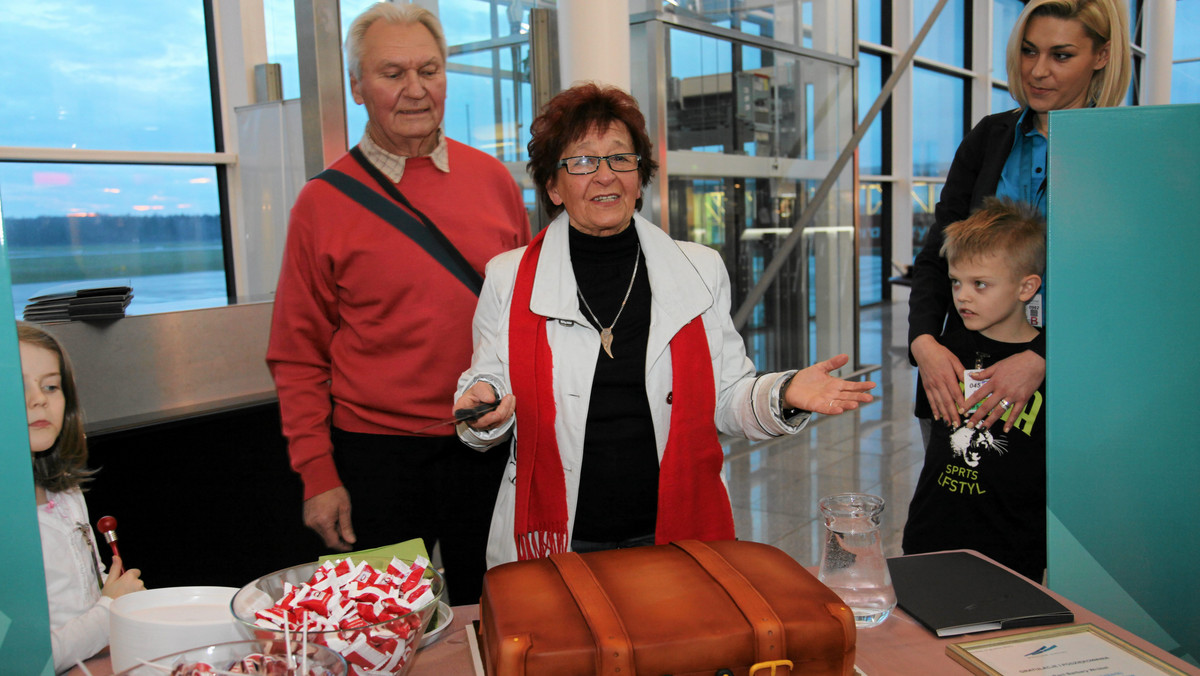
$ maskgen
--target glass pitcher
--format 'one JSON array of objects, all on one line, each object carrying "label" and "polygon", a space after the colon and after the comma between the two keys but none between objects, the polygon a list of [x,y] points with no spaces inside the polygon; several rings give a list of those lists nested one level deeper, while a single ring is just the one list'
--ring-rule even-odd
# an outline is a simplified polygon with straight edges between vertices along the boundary
[{"label": "glass pitcher", "polygon": [[852,609],[857,627],[874,627],[885,621],[897,603],[886,561],[883,554],[879,528],[879,516],[884,508],[885,501],[877,496],[859,493],[845,493],[821,498],[820,507],[826,526],[826,536],[821,556],[818,579],[833,590]]}]

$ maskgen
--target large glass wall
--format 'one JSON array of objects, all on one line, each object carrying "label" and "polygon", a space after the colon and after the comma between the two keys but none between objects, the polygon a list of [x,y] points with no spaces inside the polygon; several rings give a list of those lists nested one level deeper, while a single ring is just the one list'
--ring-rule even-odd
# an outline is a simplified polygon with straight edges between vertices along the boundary
[{"label": "large glass wall", "polygon": [[[736,312],[771,263],[849,137],[851,66],[713,33],[673,26],[665,30],[668,201],[663,216],[673,237],[702,243],[719,250],[726,264],[733,286],[733,308]],[[792,250],[766,294],[750,309],[741,332],[758,370],[783,369],[814,358],[815,341],[810,334],[818,307],[811,234]],[[852,235],[854,219],[853,200],[835,189],[810,226],[814,230],[844,227]]]},{"label": "large glass wall", "polygon": [[106,286],[114,278],[134,288],[129,314],[225,304],[228,299],[222,222],[225,167],[214,102],[214,66],[210,61],[210,3],[143,0],[115,3],[81,0],[62,13],[40,3],[4,1],[0,21],[0,89],[0,146],[7,147],[0,161],[0,191],[4,232],[10,257],[14,308],[19,316],[30,297],[57,285]]}]

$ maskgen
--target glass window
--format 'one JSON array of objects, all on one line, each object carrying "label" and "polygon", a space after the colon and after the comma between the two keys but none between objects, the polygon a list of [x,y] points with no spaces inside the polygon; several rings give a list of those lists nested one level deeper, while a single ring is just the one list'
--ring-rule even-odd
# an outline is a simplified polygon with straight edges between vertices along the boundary
[{"label": "glass window", "polygon": [[914,181],[913,188],[911,195],[913,214],[912,237],[912,247],[914,259],[923,247],[927,233],[935,221],[934,211],[944,184],[940,182],[930,182]]},{"label": "glass window", "polygon": [[282,93],[284,98],[299,98],[300,93],[294,0],[263,0],[264,15],[268,62],[280,64]]},{"label": "glass window", "polygon": [[86,280],[128,279],[134,295],[126,314],[139,314],[223,305],[227,299],[216,170],[211,166],[121,165],[47,163],[0,163],[0,195],[3,199],[3,226],[9,255],[14,308],[19,316],[30,298],[49,287]]},{"label": "glass window", "polygon": [[[367,120],[366,107],[356,103],[353,98],[343,48],[341,52],[343,61],[342,74],[347,112],[346,123],[348,148],[358,143],[365,131]],[[341,42],[343,46],[352,21],[375,2],[374,0],[339,0],[341,33],[342,37]]]},{"label": "glass window", "polygon": [[[494,155],[504,162],[527,161],[526,147],[529,140],[528,130],[534,116],[530,79],[531,57],[526,40],[518,45],[453,54],[449,60],[445,128],[450,137]],[[438,5],[449,46],[461,45],[529,34],[529,11],[535,7],[548,5],[545,1],[508,3],[501,0],[441,0]]]},{"label": "glass window", "polygon": [[675,78],[694,78],[727,73],[732,70],[732,42],[677,29],[672,29],[668,32],[670,67],[670,75]]},{"label": "glass window", "polygon": [[[737,312],[742,301],[757,283],[791,230],[818,182],[736,177],[708,178],[674,176],[669,179],[670,233],[674,238],[702,243],[719,251],[730,274],[733,312]],[[747,353],[759,371],[770,371],[792,368],[798,354],[812,355],[804,348],[816,349],[807,336],[814,320],[814,290],[812,282],[801,279],[803,247],[797,246],[792,250],[776,281],[754,307],[740,332],[746,344]],[[828,227],[849,214],[826,213],[822,210],[813,225]],[[809,292],[808,303],[796,302],[805,287]],[[811,281],[815,267],[810,263],[808,270]]]},{"label": "glass window", "polygon": [[[882,69],[883,59],[878,55],[862,51],[859,55],[859,94],[858,101],[860,122],[874,103],[882,89],[883,78]],[[859,172],[865,174],[883,174],[888,172],[883,163],[883,147],[882,132],[884,115],[880,113],[875,118],[871,126],[862,139],[859,146]]]},{"label": "glass window", "polygon": [[948,170],[954,154],[965,134],[964,123],[964,104],[967,84],[963,78],[913,66],[913,176],[944,176]]},{"label": "glass window", "polygon": [[1002,81],[1007,81],[1006,53],[1010,35],[1024,6],[1021,0],[994,0],[992,17],[993,25],[992,37],[993,43],[991,71],[991,77]]},{"label": "glass window", "polygon": [[848,84],[849,68],[818,60],[773,51],[674,28],[668,30],[667,135],[668,149],[760,156],[781,156],[810,159],[833,159],[841,149],[843,127],[837,126],[839,91]]},{"label": "glass window", "polygon": [[534,116],[532,109],[532,90],[529,80],[529,44],[452,55],[448,67],[448,76],[444,123],[447,136],[494,155],[503,161],[527,161],[526,147],[529,140],[528,130]]},{"label": "glass window", "polygon": [[[122,3],[76,2],[69,12],[50,11],[46,4],[8,2],[0,26],[0,61],[21,66],[0,70],[4,104],[0,109],[0,146],[54,149],[68,158],[74,148],[100,152],[93,162],[77,163],[59,159],[36,162],[0,162],[0,189],[16,313],[21,314],[29,297],[49,287],[112,278],[128,280],[134,291],[127,315],[225,304],[227,300],[219,182],[225,179],[217,164],[194,166],[153,163],[153,153],[211,153],[218,152],[204,2],[131,1]],[[105,163],[107,151],[150,153],[147,164]]]},{"label": "glass window", "polygon": [[1173,60],[1195,60],[1200,59],[1200,3],[1195,0],[1190,0],[1183,2],[1177,2],[1175,9],[1175,23],[1173,53]]},{"label": "glass window", "polygon": [[[662,4],[664,11],[704,21],[716,26],[739,31],[752,35],[770,38],[776,37],[776,10],[773,2],[760,3],[726,2],[713,3],[700,0],[663,0]],[[811,25],[811,1],[788,3],[802,5],[808,19],[805,25]]]},{"label": "glass window", "polygon": [[507,36],[527,33],[529,29],[529,9],[546,3],[497,0],[437,0],[438,13],[442,21],[448,45],[453,45],[484,41]]},{"label": "glass window", "polygon": [[[963,0],[949,0],[943,8],[936,21],[917,52],[918,56],[958,67],[966,67],[966,48],[965,29],[966,11]],[[936,0],[913,0],[914,22],[914,36],[924,24],[936,4]]]},{"label": "glass window", "polygon": [[1172,80],[1171,103],[1200,103],[1200,60],[1175,64],[1172,69]]},{"label": "glass window", "polygon": [[990,113],[998,113],[1007,111],[1016,108],[1018,104],[1007,89],[994,86],[991,90],[991,100]]},{"label": "glass window", "polygon": [[858,0],[858,40],[880,44],[885,44],[883,20],[883,0]]},{"label": "glass window", "polygon": [[1171,103],[1200,103],[1200,2],[1190,0],[1186,2],[1177,2],[1175,8],[1175,23],[1173,55]]},{"label": "glass window", "polygon": [[891,267],[884,250],[884,237],[886,218],[884,189],[890,188],[890,184],[872,183],[862,182],[859,186],[859,231],[858,235],[859,267],[859,296],[860,305],[867,305],[883,301],[883,281],[888,275]]},{"label": "glass window", "polygon": [[0,110],[0,146],[13,146],[140,151],[215,152],[215,142],[205,20],[202,2],[162,2],[147,0],[114,3],[93,1],[72,2],[69,10],[35,2],[5,2],[0,32],[0,86],[4,100]]}]

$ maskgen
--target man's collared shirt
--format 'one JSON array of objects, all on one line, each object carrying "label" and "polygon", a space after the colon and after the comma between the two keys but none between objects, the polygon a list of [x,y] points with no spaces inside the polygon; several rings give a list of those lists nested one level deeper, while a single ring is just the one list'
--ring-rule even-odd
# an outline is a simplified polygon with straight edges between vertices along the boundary
[{"label": "man's collared shirt", "polygon": [[[364,132],[359,146],[366,158],[394,183],[399,183],[403,176],[408,157],[394,154],[384,149],[373,140],[368,132]],[[450,172],[447,141],[443,129],[437,129],[438,139],[437,145],[429,156],[436,169],[446,173]]]}]

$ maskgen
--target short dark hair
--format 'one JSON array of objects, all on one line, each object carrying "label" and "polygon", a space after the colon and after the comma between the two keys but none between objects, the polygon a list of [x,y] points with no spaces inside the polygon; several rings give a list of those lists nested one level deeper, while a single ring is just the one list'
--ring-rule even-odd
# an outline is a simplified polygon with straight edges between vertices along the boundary
[{"label": "short dark hair", "polygon": [[[618,87],[586,83],[561,91],[545,105],[530,127],[531,139],[526,147],[530,158],[527,167],[546,212],[553,218],[562,210],[562,206],[554,204],[548,193],[547,187],[556,177],[562,153],[568,145],[585,137],[594,129],[605,130],[612,124],[618,122],[625,125],[633,141],[634,151],[641,157],[638,170],[641,188],[646,188],[659,165],[651,156],[653,146],[645,129],[645,119],[633,97]],[[634,208],[641,210],[643,198],[639,197]]]},{"label": "short dark hair", "polygon": [[1045,268],[1045,221],[1034,205],[1006,198],[988,197],[968,218],[954,223],[946,227],[940,253],[951,263],[961,260],[970,260],[989,255],[999,255],[1007,262],[1010,270],[1019,278],[1030,274],[1043,275]]},{"label": "short dark hair", "polygon": [[18,341],[53,352],[58,356],[62,390],[65,402],[63,423],[58,438],[50,449],[33,455],[34,480],[36,484],[50,491],[60,492],[74,488],[89,480],[94,471],[86,469],[88,456],[82,411],[70,361],[65,351],[55,337],[40,327],[26,322],[17,322]]}]

